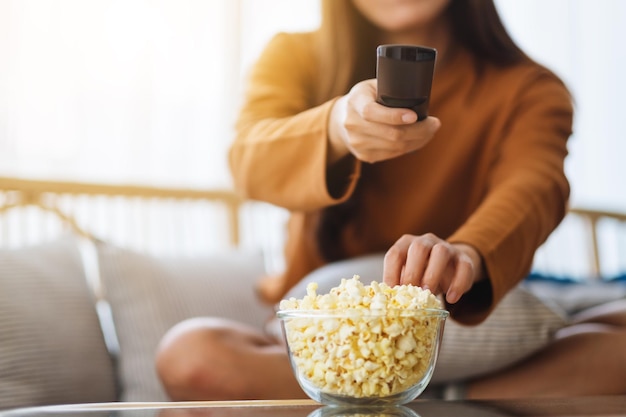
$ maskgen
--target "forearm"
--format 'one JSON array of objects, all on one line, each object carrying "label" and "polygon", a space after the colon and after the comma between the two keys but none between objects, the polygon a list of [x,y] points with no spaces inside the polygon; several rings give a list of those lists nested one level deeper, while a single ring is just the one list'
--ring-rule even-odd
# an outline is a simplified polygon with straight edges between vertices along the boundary
[{"label": "forearm", "polygon": [[519,93],[511,109],[512,113],[499,141],[492,144],[493,156],[481,203],[466,221],[449,239],[452,243],[467,243],[478,250],[483,259],[488,280],[480,284],[455,306],[457,316],[467,322],[476,322],[485,318],[506,293],[521,281],[530,271],[536,250],[548,237],[564,217],[570,192],[569,184],[564,172],[564,162],[567,155],[567,141],[571,133],[573,111],[568,91],[558,79],[546,71],[539,71],[529,75],[519,88]]},{"label": "forearm", "polygon": [[[288,117],[278,118],[265,118],[254,120],[254,116],[248,116],[252,121],[240,124],[237,137],[230,150],[229,161],[236,188],[248,198],[264,201],[293,210],[310,210],[337,203],[345,199],[353,187],[358,175],[358,165],[349,161],[330,165],[336,172],[329,170],[327,155],[329,146],[327,128],[333,101]],[[328,175],[334,175],[334,186],[327,180]]]},{"label": "forearm", "polygon": [[[519,175],[495,189],[479,208],[457,232],[448,239],[452,242],[468,244],[477,250],[483,262],[483,273],[487,280],[478,287],[476,291],[468,293],[455,308],[457,316],[468,322],[479,321],[486,317],[504,295],[527,275],[532,265],[535,251],[556,227],[564,216],[569,188],[563,178],[555,179],[536,177],[534,184],[523,180],[525,175]],[[480,304],[477,299],[483,302],[488,299],[492,303]]]},{"label": "forearm", "polygon": [[343,124],[343,120],[345,120],[345,112],[346,106],[342,103],[348,98],[344,96],[334,101],[332,106],[328,123],[328,138],[327,161],[328,166],[331,167],[337,162],[349,155],[350,152],[343,138],[345,135]]}]

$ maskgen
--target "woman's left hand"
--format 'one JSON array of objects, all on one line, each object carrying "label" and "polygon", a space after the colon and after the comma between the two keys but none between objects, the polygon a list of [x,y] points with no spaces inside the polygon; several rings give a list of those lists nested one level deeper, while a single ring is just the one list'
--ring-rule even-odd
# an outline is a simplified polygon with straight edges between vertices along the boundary
[{"label": "woman's left hand", "polygon": [[421,236],[411,235],[403,235],[385,254],[383,278],[384,282],[391,286],[405,284],[410,284],[430,289],[435,294],[444,293],[448,303],[453,304],[478,281],[484,278],[482,259],[477,250],[468,244],[452,244],[430,233]]}]

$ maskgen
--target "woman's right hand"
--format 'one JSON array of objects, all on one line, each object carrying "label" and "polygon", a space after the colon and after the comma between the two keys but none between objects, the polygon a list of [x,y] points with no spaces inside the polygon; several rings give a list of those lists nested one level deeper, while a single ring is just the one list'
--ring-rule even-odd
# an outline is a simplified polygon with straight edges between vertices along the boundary
[{"label": "woman's right hand", "polygon": [[371,79],[360,82],[353,87],[348,94],[338,99],[335,103],[331,112],[328,129],[329,139],[328,164],[333,163],[350,153],[363,162],[373,163],[390,159],[412,152],[421,148],[431,141],[441,124],[437,118],[431,117],[417,123],[417,114],[411,109],[386,107],[376,102],[376,79]]}]

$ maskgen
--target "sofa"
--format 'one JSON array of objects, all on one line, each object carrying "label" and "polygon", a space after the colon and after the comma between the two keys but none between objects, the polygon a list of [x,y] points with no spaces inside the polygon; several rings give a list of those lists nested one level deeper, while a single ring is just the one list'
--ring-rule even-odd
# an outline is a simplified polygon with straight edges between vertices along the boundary
[{"label": "sofa", "polygon": [[[154,369],[153,358],[159,340],[170,327],[187,318],[198,316],[226,316],[261,328],[273,313],[272,307],[260,303],[254,295],[254,282],[266,272],[267,252],[262,246],[239,232],[245,206],[232,192],[221,190],[208,191],[40,181],[0,178],[0,409],[39,405],[85,402],[130,401],[167,401]],[[124,203],[131,208],[116,220],[83,217],[81,210],[117,212]],[[184,206],[185,215],[177,208],[171,213],[137,212],[138,199],[157,211],[164,207]],[[132,233],[147,235],[147,243],[157,240],[169,244],[159,248],[139,245]],[[174,217],[186,219],[191,225],[169,225]],[[184,239],[165,235],[167,231],[182,232]],[[33,228],[52,231],[33,237]],[[210,224],[201,224],[205,215],[216,219]],[[123,238],[116,237],[112,229],[119,229]],[[109,207],[102,208],[102,199],[109,200]],[[183,250],[186,245],[204,250]]]},{"label": "sofa", "polygon": [[[281,266],[276,254],[282,243],[269,236],[268,229],[280,227],[285,218],[259,203],[241,201],[232,191],[155,188],[0,178],[0,409],[53,404],[120,401],[164,401],[168,400],[154,370],[154,355],[160,339],[169,328],[185,319],[200,316],[220,316],[238,320],[263,329],[274,315],[273,307],[260,303],[254,292],[256,279]],[[626,297],[626,284],[619,280],[570,283],[560,277],[537,275],[500,305],[499,312],[482,325],[472,329],[449,322],[444,335],[445,357],[463,357],[463,363],[452,364],[455,374],[470,377],[486,366],[504,366],[541,347],[566,320],[567,315],[589,306]],[[382,267],[380,255],[351,262],[332,265],[312,274],[289,295],[297,296],[307,282],[324,276],[350,277],[356,264],[374,274]],[[537,298],[550,299],[555,309],[538,308]],[[514,326],[518,339],[499,331]],[[445,366],[435,378],[447,383]],[[590,219],[599,212],[573,212]],[[482,344],[468,350],[469,340],[480,340]],[[533,311],[534,315],[521,315],[522,311]],[[618,216],[621,225],[626,219]]]}]

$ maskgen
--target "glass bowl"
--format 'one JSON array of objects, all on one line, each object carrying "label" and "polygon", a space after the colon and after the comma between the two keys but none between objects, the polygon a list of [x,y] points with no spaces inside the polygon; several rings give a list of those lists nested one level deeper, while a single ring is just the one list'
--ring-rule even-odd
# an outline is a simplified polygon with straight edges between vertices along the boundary
[{"label": "glass bowl", "polygon": [[337,406],[326,405],[311,412],[307,417],[421,417],[418,413],[408,407],[400,405],[390,406],[357,406],[353,405]]},{"label": "glass bowl", "polygon": [[291,365],[298,382],[306,394],[314,400],[327,405],[398,405],[410,402],[422,393],[430,381],[436,362],[445,321],[449,314],[445,309],[388,310],[349,309],[345,310],[282,310],[277,312],[277,316],[281,321]]}]

